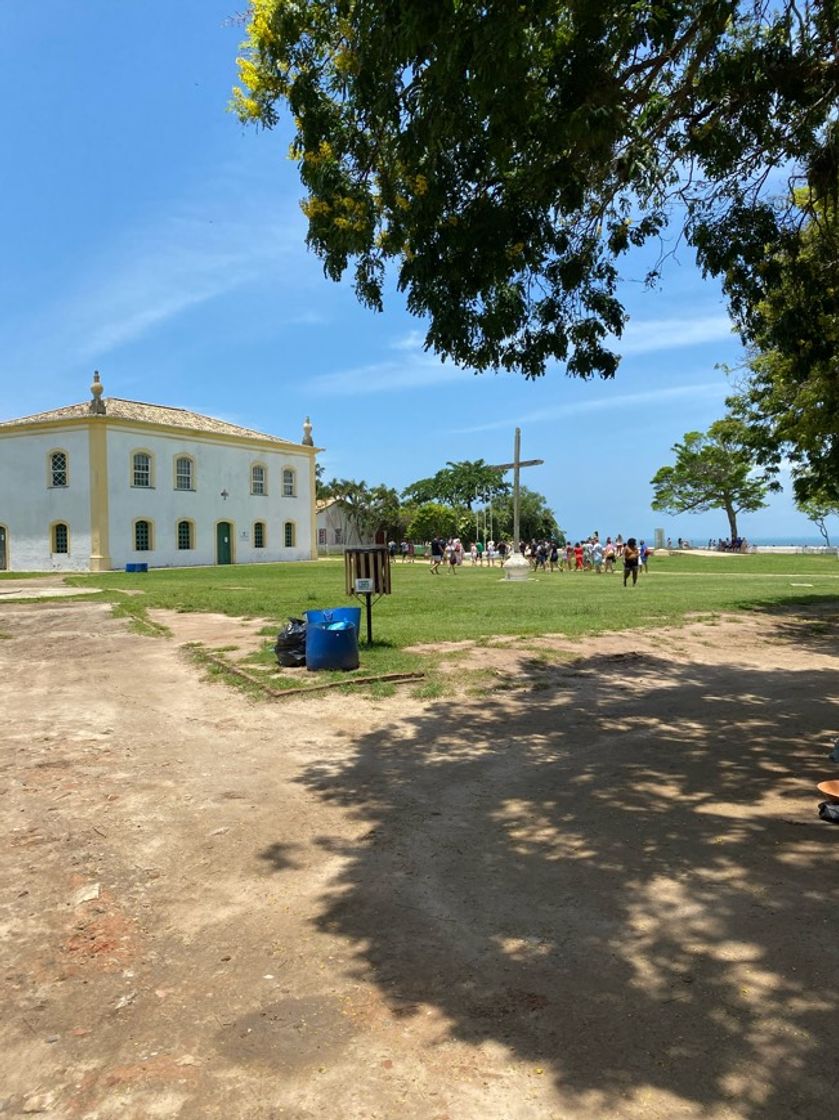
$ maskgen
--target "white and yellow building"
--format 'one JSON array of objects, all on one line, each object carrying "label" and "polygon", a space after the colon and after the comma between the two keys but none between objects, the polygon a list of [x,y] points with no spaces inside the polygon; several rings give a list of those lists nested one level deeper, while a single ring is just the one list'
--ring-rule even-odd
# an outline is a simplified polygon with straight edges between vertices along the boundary
[{"label": "white and yellow building", "polygon": [[350,517],[346,507],[339,499],[319,499],[316,503],[317,533],[318,550],[320,555],[342,554],[347,547],[355,547],[373,543],[372,539],[362,539],[354,522]]},{"label": "white and yellow building", "polygon": [[0,571],[104,571],[138,563],[161,567],[308,560],[317,559],[317,526],[315,508],[315,449],[307,417],[302,441],[297,443],[182,409],[106,397],[98,373],[94,374],[90,401],[0,423]]}]

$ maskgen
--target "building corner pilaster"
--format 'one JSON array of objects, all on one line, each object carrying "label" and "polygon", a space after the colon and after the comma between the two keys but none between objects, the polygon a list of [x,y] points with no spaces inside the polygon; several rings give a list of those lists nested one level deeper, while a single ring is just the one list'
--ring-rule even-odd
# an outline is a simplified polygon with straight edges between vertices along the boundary
[{"label": "building corner pilaster", "polygon": [[310,558],[316,561],[318,557],[317,503],[316,494],[316,450],[312,450],[309,459],[310,477],[309,481],[311,538],[310,543]]},{"label": "building corner pilaster", "polygon": [[88,422],[89,452],[90,531],[91,551],[89,561],[89,571],[94,572],[110,571],[112,567],[109,545],[109,500],[106,417],[102,414],[92,414]]}]

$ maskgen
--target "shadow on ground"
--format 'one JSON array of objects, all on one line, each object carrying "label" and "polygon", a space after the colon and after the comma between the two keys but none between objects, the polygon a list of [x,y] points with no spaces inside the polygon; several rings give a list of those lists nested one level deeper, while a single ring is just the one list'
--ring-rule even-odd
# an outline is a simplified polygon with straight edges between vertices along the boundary
[{"label": "shadow on ground", "polygon": [[831,656],[839,656],[839,602],[835,596],[813,595],[781,600],[773,605],[756,608],[752,605],[742,608],[767,616],[773,620],[776,640],[788,643],[796,648]]},{"label": "shadow on ground", "polygon": [[814,784],[830,767],[823,756],[839,721],[835,674],[824,670],[793,672],[724,666],[684,666],[647,654],[640,660],[603,658],[553,668],[550,685],[525,694],[439,705],[415,718],[362,737],[349,764],[313,766],[303,779],[319,797],[348,808],[373,826],[361,842],[343,850],[349,862],[325,899],[318,927],[353,943],[359,972],[415,1014],[429,1004],[446,1014],[453,1037],[473,1044],[496,1039],[517,1057],[553,1073],[563,1101],[598,1115],[649,1099],[655,1116],[667,1101],[674,1116],[686,1111],[761,1118],[817,1117],[831,1112],[837,1089],[837,1010],[833,979],[839,972],[836,859],[839,830],[817,820]]}]

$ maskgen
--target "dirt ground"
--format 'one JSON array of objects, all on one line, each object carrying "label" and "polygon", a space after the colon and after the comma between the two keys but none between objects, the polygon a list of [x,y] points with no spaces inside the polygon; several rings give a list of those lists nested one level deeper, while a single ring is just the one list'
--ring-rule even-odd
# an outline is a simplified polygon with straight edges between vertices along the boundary
[{"label": "dirt ground", "polygon": [[491,668],[500,691],[423,702],[404,691],[380,701],[335,694],[262,703],[203,677],[178,647],[188,639],[253,649],[256,626],[200,616],[170,616],[174,638],[135,636],[99,602],[55,599],[0,605],[0,769],[3,993],[0,1023],[0,1115],[66,1120],[601,1120],[822,1119],[835,1110],[839,1085],[837,828],[818,820],[816,782],[839,774],[826,756],[838,731],[836,610],[805,617],[747,615],[660,632],[452,647],[445,664]]}]

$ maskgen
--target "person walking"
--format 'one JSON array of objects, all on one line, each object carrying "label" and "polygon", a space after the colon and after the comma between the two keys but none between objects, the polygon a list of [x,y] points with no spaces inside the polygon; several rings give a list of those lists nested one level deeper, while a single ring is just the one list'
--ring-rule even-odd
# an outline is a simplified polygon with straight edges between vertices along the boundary
[{"label": "person walking", "polygon": [[456,575],[456,569],[458,564],[456,543],[455,540],[450,540],[446,548],[446,554],[449,569],[452,575]]},{"label": "person walking", "polygon": [[598,574],[602,574],[603,570],[603,558],[604,556],[603,547],[598,539],[595,539],[592,544],[591,554],[593,570]]},{"label": "person walking", "polygon": [[636,541],[634,537],[630,537],[627,541],[623,549],[624,577],[624,587],[626,587],[628,581],[631,576],[633,586],[637,583],[639,563],[639,552]]},{"label": "person walking", "polygon": [[639,570],[648,573],[648,560],[650,551],[646,545],[644,540],[641,540],[639,546]]},{"label": "person walking", "polygon": [[443,543],[441,539],[435,536],[431,541],[430,552],[430,569],[431,574],[439,574],[439,567],[443,559]]},{"label": "person walking", "polygon": [[610,574],[614,571],[615,559],[615,546],[610,537],[607,537],[606,543],[604,549],[604,561],[605,571]]}]

